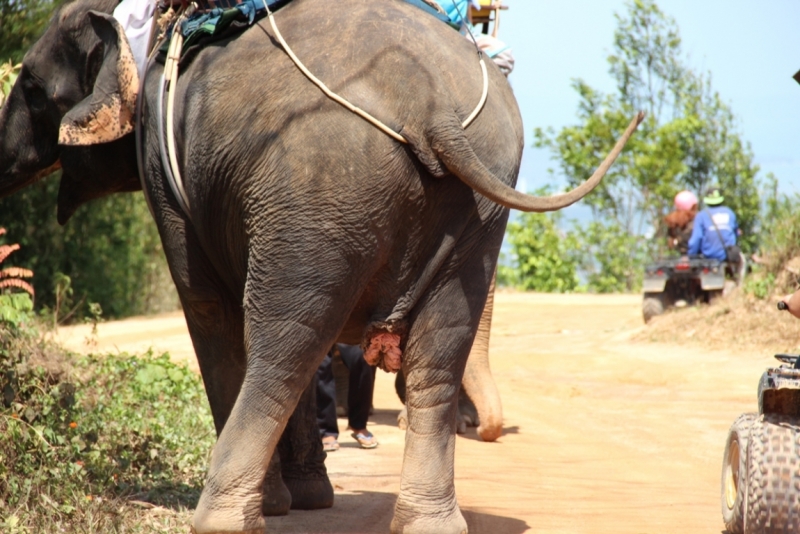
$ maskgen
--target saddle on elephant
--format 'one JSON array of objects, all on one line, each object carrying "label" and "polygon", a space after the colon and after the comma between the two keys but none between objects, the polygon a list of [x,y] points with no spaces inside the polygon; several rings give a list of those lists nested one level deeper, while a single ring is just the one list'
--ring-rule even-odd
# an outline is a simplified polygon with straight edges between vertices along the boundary
[{"label": "saddle on elephant", "polygon": [[[163,64],[169,45],[168,37],[172,34],[179,13],[192,13],[180,20],[180,31],[185,41],[180,56],[187,55],[212,42],[232,35],[248,27],[271,11],[277,11],[293,0],[197,0],[191,3],[186,0],[121,0],[113,15],[121,24],[129,43],[141,78],[151,51],[161,42],[159,57]],[[506,76],[512,71],[514,62],[509,46],[497,39],[500,11],[508,8],[498,0],[468,0],[437,0],[403,0],[458,30],[469,28],[465,33],[473,35],[479,49],[495,62]],[[472,25],[483,25],[482,33]],[[492,33],[488,31],[490,21],[494,26]]]}]

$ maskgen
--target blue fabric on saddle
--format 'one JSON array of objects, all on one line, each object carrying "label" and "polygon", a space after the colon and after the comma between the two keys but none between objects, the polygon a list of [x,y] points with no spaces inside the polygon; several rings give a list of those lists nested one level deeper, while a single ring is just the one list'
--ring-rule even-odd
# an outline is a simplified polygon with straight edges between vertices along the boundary
[{"label": "blue fabric on saddle", "polygon": [[[180,31],[184,38],[181,60],[184,65],[201,48],[209,43],[232,35],[248,27],[267,14],[263,0],[216,0],[216,3],[229,3],[229,7],[215,7],[209,10],[199,12],[181,23]],[[463,20],[459,13],[465,14],[468,7],[466,0],[435,0],[446,12],[449,8],[448,15],[442,14],[422,0],[403,0],[419,8],[455,28],[460,29]],[[271,11],[277,11],[292,0],[267,0],[266,3]],[[169,38],[160,47],[159,61],[163,62],[169,47]],[[168,31],[169,36],[174,28]]]},{"label": "blue fabric on saddle", "polygon": [[[405,0],[406,2],[419,8],[427,12],[442,21],[452,26],[456,29],[460,29],[460,23],[456,23],[448,14],[443,14],[422,0]],[[450,3],[450,0],[435,0],[440,6],[444,3]],[[443,9],[447,10],[443,5]]]},{"label": "blue fabric on saddle", "polygon": [[[242,0],[241,2],[226,8],[217,7],[209,11],[198,13],[181,24],[181,32],[184,37],[184,49],[187,49],[193,45],[198,43],[206,37],[222,36],[231,28],[242,29],[253,24],[256,19],[265,16],[267,11],[262,0]],[[270,10],[275,11],[288,4],[290,0],[267,0],[266,4]]]},{"label": "blue fabric on saddle", "polygon": [[469,8],[467,0],[435,0],[438,5],[445,11],[449,20],[449,23],[457,29],[460,29],[462,25],[468,23],[467,16]]}]

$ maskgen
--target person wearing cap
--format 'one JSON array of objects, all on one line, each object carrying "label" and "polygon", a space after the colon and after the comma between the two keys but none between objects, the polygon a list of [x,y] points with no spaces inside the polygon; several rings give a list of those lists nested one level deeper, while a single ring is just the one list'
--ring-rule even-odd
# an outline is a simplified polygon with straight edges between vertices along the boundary
[{"label": "person wearing cap", "polygon": [[743,262],[737,244],[737,238],[739,231],[736,216],[732,210],[723,204],[725,199],[718,186],[711,186],[703,200],[707,208],[698,212],[694,220],[693,229],[688,246],[688,255],[693,256],[701,254],[705,257],[729,262],[731,271],[740,282]]},{"label": "person wearing cap", "polygon": [[693,222],[697,212],[698,199],[691,191],[685,190],[680,192],[675,196],[674,201],[675,210],[667,215],[664,219],[667,230],[668,248],[676,250],[682,254],[687,254],[689,240],[692,234],[693,228]]}]

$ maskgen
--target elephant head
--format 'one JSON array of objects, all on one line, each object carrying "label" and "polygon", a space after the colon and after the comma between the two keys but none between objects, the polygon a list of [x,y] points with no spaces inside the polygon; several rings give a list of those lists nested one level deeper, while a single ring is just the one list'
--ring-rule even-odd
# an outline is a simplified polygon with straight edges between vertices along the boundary
[{"label": "elephant head", "polygon": [[0,110],[0,198],[9,195],[60,168],[62,172],[58,202],[58,221],[63,225],[82,203],[116,192],[141,189],[138,179],[133,136],[128,134],[133,130],[133,119],[138,79],[129,46],[119,25],[109,14],[115,5],[114,0],[93,0],[89,2],[66,3],[56,11],[45,33],[24,57],[21,71],[5,105]]}]

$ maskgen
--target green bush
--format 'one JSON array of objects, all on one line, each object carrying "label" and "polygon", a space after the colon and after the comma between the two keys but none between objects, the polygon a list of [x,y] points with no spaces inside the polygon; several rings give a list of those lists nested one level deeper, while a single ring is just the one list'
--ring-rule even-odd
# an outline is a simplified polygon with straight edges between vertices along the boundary
[{"label": "green bush", "polygon": [[753,257],[758,261],[751,265],[752,271],[748,276],[744,288],[747,293],[762,299],[777,294],[781,296],[796,291],[800,286],[800,195],[791,195],[779,194],[777,190],[777,181],[774,176],[769,175],[765,189],[761,196],[766,199],[762,210],[761,227],[758,232],[758,240],[760,244],[760,251]]},{"label": "green bush", "polygon": [[[77,308],[71,316],[74,320],[86,314],[89,303],[99,303],[106,316],[113,318],[178,308],[178,301],[171,280],[158,233],[142,194],[137,193],[117,194],[93,201],[79,209],[65,227],[60,227],[56,222],[57,199],[60,176],[60,172],[0,201],[0,213],[11,240],[23,247],[15,256],[15,261],[34,271],[36,276],[33,282],[37,290],[36,308],[47,308],[57,318],[63,317],[60,312],[70,313],[58,301],[56,287],[65,276],[69,279],[72,298],[67,304]],[[0,90],[7,95],[21,66],[9,64],[0,65]],[[0,8],[0,21],[4,15]]]},{"label": "green bush", "polygon": [[94,355],[80,358],[43,341],[31,323],[5,320],[0,321],[0,385],[3,395],[0,411],[0,531],[7,532],[103,532],[112,530],[120,498],[134,498],[173,508],[193,506],[199,497],[211,448],[215,439],[213,422],[199,377],[183,366],[172,363],[167,356]]},{"label": "green bush", "polygon": [[0,322],[13,325],[19,325],[24,324],[29,321],[34,317],[33,310],[33,303],[30,296],[26,293],[15,293],[11,294],[0,294]]},{"label": "green bush", "polygon": [[20,243],[21,248],[15,255],[15,262],[34,271],[33,284],[37,291],[36,308],[56,308],[56,286],[62,274],[70,278],[74,305],[83,304],[83,308],[72,316],[78,318],[86,313],[86,303],[99,302],[107,317],[113,318],[177,308],[177,301],[158,234],[142,195],[138,193],[116,194],[94,201],[80,208],[64,227],[58,226],[55,216],[59,179],[53,176],[0,201],[0,212],[10,240]]},{"label": "green bush", "polygon": [[583,259],[582,266],[587,276],[587,284],[590,291],[600,293],[625,292],[635,292],[641,289],[645,263],[647,256],[647,240],[641,236],[630,234],[613,221],[605,222],[594,221],[583,227],[577,229],[577,240]]},{"label": "green bush", "polygon": [[577,268],[578,262],[574,254],[576,243],[573,234],[560,231],[557,227],[558,214],[530,213],[522,213],[516,221],[509,224],[507,230],[512,256],[511,265],[499,265],[498,270],[498,282],[502,285],[518,287],[525,290],[549,292],[566,292],[578,290]]}]

